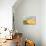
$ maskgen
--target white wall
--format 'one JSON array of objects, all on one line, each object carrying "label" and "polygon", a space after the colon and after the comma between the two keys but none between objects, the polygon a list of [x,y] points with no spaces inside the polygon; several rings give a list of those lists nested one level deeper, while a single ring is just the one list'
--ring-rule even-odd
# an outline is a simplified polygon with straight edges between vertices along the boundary
[{"label": "white wall", "polygon": [[42,17],[42,33],[41,31],[42,35],[41,33],[42,42],[42,46],[46,46],[46,0],[42,0],[41,4],[42,3],[41,7],[42,6],[41,10],[42,14],[41,13]]},{"label": "white wall", "polygon": [[10,29],[12,28],[12,7],[16,0],[0,0],[0,27],[6,27]]},{"label": "white wall", "polygon": [[[11,28],[12,28],[12,7],[16,0],[0,0],[0,26]],[[46,44],[46,0],[41,0],[42,2],[42,30],[41,33],[42,31],[41,37],[42,35],[41,39],[42,37],[42,45],[45,46]],[[25,33],[27,33],[26,31]],[[32,31],[31,33],[33,33]],[[20,17],[21,17],[21,16],[20,15]],[[25,27],[25,26],[24,25],[24,27]],[[27,26],[27,28],[28,28],[28,27]],[[23,30],[23,32],[24,32],[24,31]],[[30,33],[30,32],[29,31],[29,33]]]},{"label": "white wall", "polygon": [[[23,2],[19,5],[16,7],[16,3],[13,7],[15,9],[13,9],[15,20],[14,24],[15,22],[15,27],[18,31],[23,33],[25,38],[27,37],[29,39],[33,39],[36,43],[37,45],[35,46],[41,46],[40,44],[42,43],[42,46],[45,46],[46,46],[45,42],[46,43],[45,39],[46,41],[45,37],[46,38],[45,34],[46,35],[45,31],[46,33],[45,29],[46,31],[45,26],[46,28],[45,23],[45,18],[46,18],[45,14],[46,16],[45,11],[46,13],[45,9],[46,5],[45,7],[46,3],[45,5],[45,0],[26,0],[26,2],[25,0],[23,4]],[[24,18],[28,17],[29,16],[36,16],[36,25],[33,26],[29,25],[25,25],[22,23]],[[44,36],[44,41],[43,39]],[[43,15],[44,15],[44,16],[43,17]]]},{"label": "white wall", "polygon": [[[13,10],[15,10],[14,14],[15,22],[15,26],[18,31],[23,33],[25,38],[31,39],[35,41],[36,45],[37,46],[42,46],[40,45],[41,43],[41,0],[24,0],[21,4],[16,7],[18,8],[14,7],[17,8]],[[29,16],[36,16],[36,25],[24,25],[23,23],[23,19],[27,17],[31,17]]]}]

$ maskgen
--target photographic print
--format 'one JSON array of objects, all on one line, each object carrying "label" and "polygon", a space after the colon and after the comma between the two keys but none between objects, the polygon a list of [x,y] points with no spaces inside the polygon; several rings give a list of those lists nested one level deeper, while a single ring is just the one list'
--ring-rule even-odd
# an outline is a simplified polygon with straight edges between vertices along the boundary
[{"label": "photographic print", "polygon": [[26,25],[36,25],[36,16],[29,16],[29,17],[24,20],[23,19],[23,24]]}]

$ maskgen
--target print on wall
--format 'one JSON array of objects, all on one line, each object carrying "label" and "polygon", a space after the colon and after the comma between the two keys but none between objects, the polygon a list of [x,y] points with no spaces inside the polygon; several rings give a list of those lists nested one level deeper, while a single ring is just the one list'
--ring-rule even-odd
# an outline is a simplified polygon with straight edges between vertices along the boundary
[{"label": "print on wall", "polygon": [[24,19],[23,22],[23,24],[28,25],[35,25],[36,23],[36,16],[29,16],[29,17]]}]

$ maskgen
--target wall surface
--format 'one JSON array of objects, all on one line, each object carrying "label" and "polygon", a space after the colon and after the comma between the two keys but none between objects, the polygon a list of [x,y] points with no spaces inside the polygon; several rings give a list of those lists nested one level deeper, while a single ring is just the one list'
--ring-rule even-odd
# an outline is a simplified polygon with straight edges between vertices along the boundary
[{"label": "wall surface", "polygon": [[42,3],[41,8],[41,9],[42,21],[41,19],[42,23],[42,30],[41,34],[42,42],[42,46],[46,46],[46,0],[41,0],[41,5]]},{"label": "wall surface", "polygon": [[[36,45],[37,46],[42,46],[40,45],[41,43],[41,0],[34,0],[36,1],[32,0],[24,0],[18,7],[17,5],[17,9],[16,7],[14,14],[15,20],[15,26],[18,31],[23,33],[25,38],[31,39],[35,41]],[[23,20],[27,17],[31,17],[29,16],[36,16],[36,25],[25,25],[23,24]]]},{"label": "wall surface", "polygon": [[[45,0],[43,1],[43,0],[24,0],[21,3],[15,3],[15,5],[13,6],[13,15],[14,15],[14,19],[15,21],[14,20],[15,28],[18,30],[18,32],[22,32],[24,35],[24,37],[29,39],[33,39],[35,42],[36,43],[36,46],[46,46],[45,42],[46,43],[45,40],[42,39],[43,37],[44,36],[45,39],[45,36],[44,35],[45,35],[46,33],[45,33],[46,31],[44,30],[45,25],[44,24],[45,21],[44,21],[45,19],[44,19],[45,16],[42,16],[46,14],[44,12],[45,12]],[[36,16],[36,25],[25,25],[23,24],[23,21],[26,17],[30,17],[30,16]],[[42,42],[43,44],[41,44]],[[21,0],[20,0],[21,1]],[[18,1],[19,2],[19,1]],[[44,7],[43,6],[44,6]],[[44,12],[43,11],[44,11]],[[44,31],[43,30],[44,30]],[[43,33],[44,32],[44,33]],[[45,33],[45,34],[44,33]],[[44,34],[44,35],[43,35]],[[44,42],[43,41],[44,41]]]},{"label": "wall surface", "polygon": [[10,29],[12,28],[12,7],[16,1],[17,0],[0,0],[0,27],[6,27]]},{"label": "wall surface", "polygon": [[[11,29],[12,28],[12,7],[16,1],[16,0],[0,0],[0,26],[6,27]],[[41,3],[42,5],[41,6],[42,7],[41,10],[42,10],[42,16],[41,17],[42,17],[42,20],[41,21],[42,21],[41,38],[42,38],[42,46],[46,46],[46,0],[41,0]],[[32,33],[34,33],[35,34],[37,32],[37,30],[39,30],[38,32],[40,32],[40,29],[38,29],[39,26],[37,25],[37,26],[35,26],[35,29],[36,31],[34,31],[34,29],[33,29],[33,31],[30,32],[30,30],[32,29],[32,27],[34,28],[34,26],[28,26],[28,27],[22,24],[22,22],[21,24],[20,27],[17,27],[18,31],[23,32],[25,35],[27,32],[30,34],[26,35],[24,37],[27,36],[28,37],[28,35],[30,35],[29,37],[31,36],[31,40],[33,38],[35,39],[34,37],[36,37],[36,35],[34,35],[32,36]],[[27,15],[27,16],[29,15],[30,16],[31,13],[29,12],[29,14],[23,14],[23,15],[21,14],[23,16],[23,15]],[[39,20],[39,17],[38,17],[39,15],[37,16],[37,15],[34,15],[37,16],[38,21]],[[38,3],[36,4],[37,7],[37,4],[40,6],[40,5],[38,4],[40,2],[38,1]],[[28,5],[27,6],[25,6],[26,8],[25,9],[27,9],[28,8]],[[35,1],[32,0],[32,4],[34,2],[35,3]],[[17,23],[18,25],[17,26],[19,26],[19,24],[20,22],[18,21],[19,23]],[[21,18],[21,16],[18,16],[19,18]],[[24,27],[24,29],[25,31],[23,31],[23,27]],[[33,4],[34,6],[35,7],[35,4]],[[32,12],[35,11],[34,9]],[[22,18],[23,21],[23,18],[26,18],[24,17]],[[28,9],[29,10],[31,11],[30,9]],[[36,11],[39,10],[37,9]],[[17,7],[17,6],[14,6]],[[33,6],[31,7],[32,8]],[[16,13],[15,14],[16,15]],[[25,27],[27,27],[25,28]],[[31,29],[30,28],[31,27]],[[36,28],[38,28],[36,29]],[[35,36],[33,37],[33,36]],[[37,37],[39,39],[39,38]],[[26,4],[25,4],[26,5]],[[30,6],[29,7],[30,7]],[[39,7],[38,7],[39,8]],[[35,8],[34,8],[35,9]],[[21,10],[20,11],[21,11]],[[23,11],[23,10],[22,10]],[[25,10],[24,11],[25,11]],[[35,14],[35,13],[34,14]],[[40,14],[40,13],[39,13]],[[20,15],[20,14],[19,15]],[[20,20],[20,19],[19,19]],[[21,26],[22,25],[22,26]],[[23,26],[23,27],[22,27]],[[21,29],[20,29],[21,28]],[[26,28],[27,28],[27,29]],[[29,29],[28,28],[29,28]],[[28,29],[28,30],[27,29]],[[29,31],[28,30],[29,30]],[[40,36],[39,36],[40,37]],[[36,42],[37,42],[37,41]]]},{"label": "wall surface", "polygon": [[[4,37],[9,35],[10,37],[10,33],[7,29],[7,32],[4,31],[4,29],[2,31],[1,27],[2,27],[5,28],[4,27],[9,29],[10,31],[12,28],[12,7],[16,1],[17,0],[0,0],[0,31],[1,35],[0,33],[0,38],[6,38]],[[2,33],[1,34],[1,32],[2,32]],[[8,38],[9,38],[9,37],[8,36]]]}]

